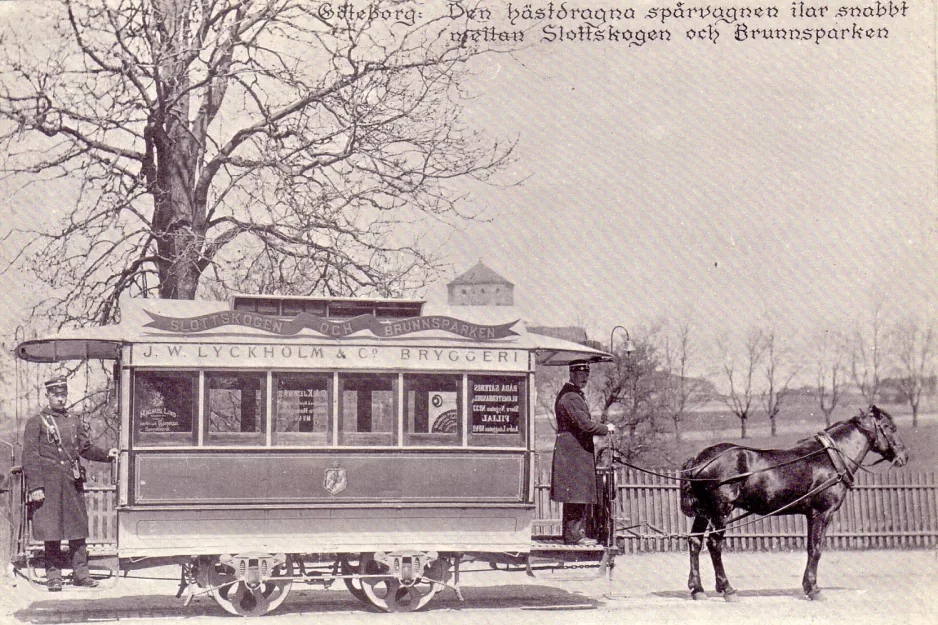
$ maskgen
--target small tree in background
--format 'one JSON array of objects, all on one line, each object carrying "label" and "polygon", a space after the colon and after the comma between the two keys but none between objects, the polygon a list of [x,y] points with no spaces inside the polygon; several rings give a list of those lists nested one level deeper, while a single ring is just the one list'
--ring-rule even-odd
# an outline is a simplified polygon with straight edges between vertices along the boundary
[{"label": "small tree in background", "polygon": [[875,403],[881,386],[883,371],[886,360],[886,349],[884,331],[884,308],[881,301],[877,300],[872,305],[869,317],[865,323],[859,323],[851,335],[849,342],[849,362],[851,379],[862,395],[866,403],[871,404]]},{"label": "small tree in background", "polygon": [[798,366],[792,361],[790,353],[781,346],[774,330],[762,331],[762,340],[763,358],[762,369],[765,388],[762,394],[764,408],[770,423],[770,436],[777,436],[777,418],[781,411],[784,402],[790,391],[791,384],[798,372]]},{"label": "small tree in background", "polygon": [[816,397],[825,420],[825,426],[830,426],[832,421],[831,416],[841,400],[846,374],[843,358],[843,345],[842,338],[825,330],[816,344],[815,365]]},{"label": "small tree in background", "polygon": [[662,376],[661,405],[663,411],[672,424],[676,442],[680,443],[682,424],[690,412],[707,400],[709,386],[705,379],[689,376],[694,359],[690,322],[684,321],[671,331],[665,328],[660,339],[661,369]]},{"label": "small tree in background", "polygon": [[893,331],[893,340],[898,373],[898,386],[912,411],[912,427],[917,427],[920,403],[929,381],[934,380],[936,371],[935,358],[935,339],[933,327],[927,323],[910,316],[897,324]]},{"label": "small tree in background", "polygon": [[752,414],[757,393],[755,389],[755,380],[765,352],[765,347],[761,330],[752,327],[746,335],[741,356],[735,356],[728,340],[722,336],[718,341],[718,347],[723,356],[723,373],[728,384],[728,393],[723,396],[723,401],[740,422],[740,438],[747,439],[747,422]]}]

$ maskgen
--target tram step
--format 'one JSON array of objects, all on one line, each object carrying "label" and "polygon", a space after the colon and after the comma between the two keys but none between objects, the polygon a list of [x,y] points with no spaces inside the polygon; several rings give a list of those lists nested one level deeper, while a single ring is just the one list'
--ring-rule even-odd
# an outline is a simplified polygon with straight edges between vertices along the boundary
[{"label": "tram step", "polygon": [[532,552],[537,551],[564,551],[587,552],[602,552],[605,548],[602,544],[590,545],[586,545],[566,544],[561,537],[553,536],[534,536],[532,539]]}]

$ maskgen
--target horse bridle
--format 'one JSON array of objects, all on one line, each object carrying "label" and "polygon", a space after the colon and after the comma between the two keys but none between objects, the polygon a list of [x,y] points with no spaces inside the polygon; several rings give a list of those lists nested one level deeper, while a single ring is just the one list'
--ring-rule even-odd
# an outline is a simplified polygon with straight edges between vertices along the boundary
[{"label": "horse bridle", "polygon": [[[885,447],[893,453],[894,459],[891,461],[894,465],[897,455],[895,441],[887,433],[881,422],[881,411],[871,408],[871,410],[865,414],[870,417],[873,423],[873,431],[871,432],[861,425],[858,419],[858,424],[864,432],[872,433],[875,437],[873,442],[874,448],[879,441],[881,436],[885,443]],[[882,462],[887,461],[885,457],[880,454],[880,458],[868,466],[874,466]],[[864,468],[861,464],[857,468]]]}]

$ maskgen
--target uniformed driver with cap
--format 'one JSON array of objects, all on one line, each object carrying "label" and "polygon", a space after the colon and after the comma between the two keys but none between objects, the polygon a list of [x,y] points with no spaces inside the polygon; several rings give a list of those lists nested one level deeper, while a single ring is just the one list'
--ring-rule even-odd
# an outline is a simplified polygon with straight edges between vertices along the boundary
[{"label": "uniformed driver with cap", "polygon": [[552,462],[551,499],[562,503],[564,543],[590,546],[598,544],[595,539],[586,536],[586,525],[589,507],[598,503],[593,436],[601,436],[615,433],[614,424],[603,424],[592,421],[583,391],[588,381],[590,370],[589,361],[577,360],[569,364],[569,380],[561,389],[555,401],[557,433]]},{"label": "uniformed driver with cap", "polygon": [[69,413],[66,409],[68,391],[66,378],[59,376],[45,382],[48,406],[27,421],[24,432],[23,449],[23,468],[32,515],[32,537],[44,542],[47,587],[50,592],[60,591],[62,587],[61,571],[63,563],[61,541],[68,540],[71,559],[73,585],[91,587],[98,584],[89,574],[85,540],[89,535],[87,514],[84,497],[83,476],[79,456],[94,461],[105,462],[118,455],[117,449],[105,450],[95,446],[89,441],[79,418]]}]

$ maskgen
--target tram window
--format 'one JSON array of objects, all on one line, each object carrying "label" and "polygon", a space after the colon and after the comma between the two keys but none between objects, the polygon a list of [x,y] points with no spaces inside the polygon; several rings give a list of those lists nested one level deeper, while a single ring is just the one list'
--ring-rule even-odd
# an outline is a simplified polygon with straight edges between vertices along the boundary
[{"label": "tram window", "polygon": [[469,446],[504,446],[509,447],[524,446],[525,442],[526,389],[525,378],[515,376],[493,375],[471,375],[469,379]]},{"label": "tram window", "polygon": [[462,375],[413,375],[409,374],[404,376],[404,409],[405,423],[404,428],[405,446],[430,446],[439,445],[456,446],[461,445],[462,435],[462,420],[461,399]]},{"label": "tram window", "polygon": [[277,374],[274,379],[275,397],[273,442],[277,445],[309,445],[322,446],[331,444],[331,374]]},{"label": "tram window", "polygon": [[266,374],[225,372],[226,373],[206,373],[205,378],[205,417],[207,424],[206,443],[210,445],[223,445],[264,444]]},{"label": "tram window", "polygon": [[193,415],[197,414],[197,386],[198,376],[194,373],[175,373],[138,371],[135,375],[133,389],[133,402],[134,436],[135,444],[142,446],[186,446],[195,444],[196,440]]},{"label": "tram window", "polygon": [[396,389],[396,376],[375,374],[339,374],[339,441],[340,445],[389,446],[396,444],[396,416],[397,412]]}]

